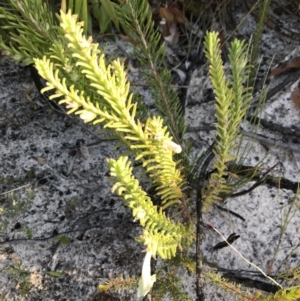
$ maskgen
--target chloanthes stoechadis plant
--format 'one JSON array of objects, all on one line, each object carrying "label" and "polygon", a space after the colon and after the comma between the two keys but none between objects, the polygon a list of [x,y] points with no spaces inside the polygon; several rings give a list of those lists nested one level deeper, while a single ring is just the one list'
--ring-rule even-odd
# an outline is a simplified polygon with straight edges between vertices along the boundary
[{"label": "chloanthes stoechadis plant", "polygon": [[161,207],[154,206],[151,199],[141,187],[138,180],[133,176],[133,172],[129,158],[121,155],[117,160],[107,159],[112,179],[115,183],[112,190],[116,192],[132,210],[134,219],[139,221],[143,228],[143,234],[138,240],[144,244],[147,250],[143,270],[143,277],[140,283],[139,294],[145,295],[153,285],[154,277],[149,276],[148,268],[151,256],[155,257],[157,253],[164,259],[171,258],[176,254],[176,250],[186,244],[191,238],[191,227],[182,224],[167,217],[163,210],[174,204],[180,204],[183,194],[184,180],[173,156],[181,151],[181,146],[173,142],[168,130],[163,124],[163,119],[158,116],[148,117],[144,124],[136,118],[137,104],[133,100],[133,96],[129,91],[129,86],[123,64],[117,59],[106,65],[103,53],[99,50],[98,45],[92,42],[92,38],[86,38],[82,33],[82,23],[77,22],[77,17],[69,12],[65,14],[62,10],[59,17],[60,26],[56,42],[54,42],[50,49],[51,54],[40,59],[34,59],[35,66],[40,74],[47,82],[47,87],[42,91],[54,90],[51,99],[62,98],[58,103],[66,105],[69,114],[78,114],[85,122],[100,123],[107,129],[113,132],[135,156],[135,160],[140,161],[145,169],[151,180],[161,201]]},{"label": "chloanthes stoechadis plant", "polygon": [[220,200],[220,194],[225,193],[232,192],[232,187],[226,184],[228,175],[227,168],[227,164],[237,159],[239,155],[233,155],[237,148],[241,135],[239,131],[239,127],[250,105],[250,101],[252,98],[252,88],[247,86],[247,81],[251,70],[249,62],[249,57],[246,42],[234,39],[229,49],[230,74],[228,78],[226,77],[221,56],[221,49],[217,31],[206,35],[205,40],[205,54],[209,62],[209,76],[212,83],[216,101],[216,114],[216,129],[217,133],[213,150],[214,154],[213,169],[208,182],[203,191],[203,204],[206,209],[213,203]]},{"label": "chloanthes stoechadis plant", "polygon": [[[48,82],[44,91],[52,90],[51,99],[59,98],[59,104],[65,104],[69,114],[76,114],[87,123],[100,124],[115,135],[127,149],[133,159],[139,162],[145,171],[160,200],[160,206],[154,206],[151,198],[142,188],[139,181],[134,175],[131,159],[125,156],[107,160],[113,185],[112,191],[118,194],[131,209],[134,219],[139,222],[143,229],[143,233],[138,239],[145,247],[146,253],[142,269],[142,276],[139,282],[138,296],[145,296],[156,280],[156,275],[151,275],[150,261],[158,255],[164,259],[171,259],[181,249],[187,247],[195,239],[194,215],[187,223],[183,223],[180,214],[176,214],[176,219],[166,215],[164,210],[176,208],[186,196],[182,190],[187,186],[181,167],[173,157],[182,151],[181,141],[184,128],[176,100],[171,90],[163,95],[163,102],[169,107],[166,115],[143,118],[139,117],[139,107],[130,91],[123,64],[117,59],[106,65],[104,55],[92,39],[83,35],[83,26],[70,12],[62,11],[58,17],[59,27],[52,14],[47,11],[46,3],[41,0],[30,0],[14,1],[10,0],[13,10],[7,10],[0,2],[0,21],[6,22],[5,29],[11,30],[10,37],[0,39],[0,47],[17,62],[34,63],[40,74]],[[231,67],[231,75],[226,78],[221,59],[219,43],[216,33],[208,33],[205,40],[206,55],[210,62],[210,75],[216,97],[216,121],[217,135],[214,146],[213,170],[203,190],[203,206],[208,209],[211,204],[219,200],[221,195],[232,190],[225,179],[231,176],[227,171],[227,164],[238,157],[234,154],[240,136],[238,128],[249,105],[251,94],[250,90],[245,83],[249,74],[247,48],[244,42],[234,40],[229,50]],[[152,39],[146,40],[154,29],[146,31],[142,29],[151,21],[150,11],[145,11],[141,17],[137,12],[138,0],[123,1],[128,4],[131,18],[123,18],[122,24],[133,30],[136,24],[140,23],[136,38],[141,44],[144,57],[143,67],[151,59],[151,73],[162,67],[164,57],[162,53],[155,55],[154,51],[160,40],[157,34]],[[298,290],[280,291],[290,296],[280,299],[281,295],[263,299],[259,297],[247,300],[295,300],[299,295]],[[169,78],[165,69],[162,74],[156,74],[151,87]],[[221,287],[228,287],[227,283],[219,281]],[[161,83],[157,91],[162,91],[165,86]],[[147,46],[151,41],[155,42],[154,47]],[[127,11],[117,13],[121,18]],[[169,96],[173,102],[168,105]],[[162,105],[159,112],[164,110]],[[159,96],[159,92],[152,94]],[[173,117],[174,109],[177,113]],[[144,22],[139,21],[139,16]]]}]

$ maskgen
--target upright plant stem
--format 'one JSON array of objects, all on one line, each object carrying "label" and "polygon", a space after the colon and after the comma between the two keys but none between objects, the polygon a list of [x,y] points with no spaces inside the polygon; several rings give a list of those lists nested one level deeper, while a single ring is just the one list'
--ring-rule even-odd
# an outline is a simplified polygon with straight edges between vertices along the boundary
[{"label": "upright plant stem", "polygon": [[200,194],[198,191],[197,202],[197,225],[196,232],[197,230],[196,239],[196,285],[197,301],[205,301],[204,290],[203,267],[202,264],[202,246],[204,227],[203,228],[202,207],[202,199]]},{"label": "upright plant stem", "polygon": [[[182,142],[182,138],[177,125],[176,121],[174,117],[174,113],[170,107],[170,96],[167,89],[164,80],[167,79],[162,80],[160,73],[157,69],[156,64],[162,57],[157,55],[157,62],[154,61],[153,55],[149,46],[149,42],[147,41],[147,37],[145,33],[145,29],[142,28],[140,20],[137,18],[137,14],[132,5],[131,1],[125,0],[124,2],[128,8],[129,12],[132,17],[132,22],[138,36],[140,40],[140,48],[145,56],[150,68],[152,76],[155,81],[156,85],[156,89],[160,90],[160,100],[163,104],[164,110],[164,114],[167,119],[168,124],[167,124],[170,131],[176,143],[181,144]],[[155,31],[151,32],[154,36]]]},{"label": "upright plant stem", "polygon": [[255,76],[257,64],[255,62],[257,58],[258,52],[260,45],[263,30],[268,16],[268,11],[270,4],[271,0],[260,0],[261,4],[260,15],[256,30],[253,41],[251,54],[250,63],[253,67],[251,72],[249,76],[249,82],[248,86],[253,86],[255,81]]},{"label": "upright plant stem", "polygon": [[203,160],[204,160],[199,173],[197,187],[196,210],[197,214],[196,237],[196,287],[197,301],[205,301],[204,288],[203,268],[202,261],[202,243],[203,239],[204,227],[202,213],[203,205],[202,190],[204,186],[205,178],[206,171],[209,164],[213,159],[215,155],[212,151],[215,144],[212,144],[207,150],[204,155]]}]

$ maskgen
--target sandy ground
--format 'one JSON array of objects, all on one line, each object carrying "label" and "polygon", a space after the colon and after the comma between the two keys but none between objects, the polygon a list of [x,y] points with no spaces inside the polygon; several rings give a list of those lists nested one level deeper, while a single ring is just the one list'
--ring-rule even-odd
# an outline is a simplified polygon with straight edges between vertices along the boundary
[{"label": "sandy ground", "polygon": [[[63,111],[50,105],[39,94],[35,88],[28,69],[11,63],[1,59],[0,66],[0,206],[3,210],[0,221],[0,300],[50,300],[62,301],[137,300],[135,289],[118,294],[100,294],[96,289],[97,285],[117,276],[127,277],[140,274],[143,257],[142,248],[134,239],[141,231],[138,225],[133,222],[130,211],[110,191],[111,184],[107,179],[106,157],[115,157],[113,141],[102,141],[88,148],[88,156],[79,146],[83,138],[85,145],[97,142],[102,138],[100,128],[87,126],[75,117],[66,116]],[[264,184],[244,196],[228,200],[223,206],[241,215],[245,221],[223,211],[215,209],[204,216],[205,223],[210,223],[227,238],[233,232],[241,236],[232,245],[248,260],[270,274],[298,264],[300,252],[297,247],[300,242],[300,224],[299,203],[295,196],[295,190],[286,185],[280,188]],[[267,122],[273,122],[270,128],[258,130],[265,144],[248,136],[254,131],[248,123],[244,124],[244,143],[249,151],[243,164],[253,166],[263,159],[265,171],[278,163],[274,174],[296,185],[299,180],[299,148],[300,110],[291,100],[291,92],[298,83],[298,78],[268,100],[262,114],[262,119]],[[209,100],[211,86],[203,68],[193,70],[186,98],[186,122],[194,128],[214,123],[213,102]],[[256,271],[234,251],[228,247],[215,251],[212,247],[223,239],[218,234],[207,226],[203,248],[205,260],[224,269],[237,270]],[[263,50],[264,57],[260,73],[264,75],[276,52],[274,63],[282,62],[286,57],[300,56],[296,41],[290,38],[280,39],[276,31],[266,29],[263,38]],[[192,131],[185,136],[195,142],[194,152],[204,151],[214,136],[214,132],[202,131]],[[182,270],[179,275],[191,298],[195,298],[194,289],[195,277]],[[206,289],[207,300],[234,300],[224,293],[207,284]],[[239,29],[239,35],[247,39],[253,32],[254,19],[249,15]],[[244,11],[236,6],[235,11],[237,20],[244,18]],[[67,244],[58,240],[59,234],[69,237]],[[279,235],[288,215],[288,222],[284,235]],[[278,127],[284,128],[291,135],[278,133]],[[277,79],[271,79],[271,87],[278,85]],[[27,296],[21,296],[26,290],[26,285],[30,288]],[[268,144],[265,137],[273,138]],[[146,96],[148,91],[142,91]]]}]

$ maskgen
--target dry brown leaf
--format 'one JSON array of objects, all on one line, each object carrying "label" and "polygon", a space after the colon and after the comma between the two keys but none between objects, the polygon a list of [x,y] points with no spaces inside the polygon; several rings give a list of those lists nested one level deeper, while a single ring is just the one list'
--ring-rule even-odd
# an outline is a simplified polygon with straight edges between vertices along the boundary
[{"label": "dry brown leaf", "polygon": [[37,156],[33,158],[41,165],[45,164],[46,163],[46,159],[38,156]]},{"label": "dry brown leaf", "polygon": [[272,70],[270,72],[267,78],[278,75],[284,73],[296,70],[296,69],[300,69],[300,56],[284,62]]},{"label": "dry brown leaf", "polygon": [[161,19],[164,19],[169,23],[175,22],[175,17],[173,13],[171,12],[169,8],[161,7],[159,9],[159,15]]},{"label": "dry brown leaf", "polygon": [[166,37],[170,35],[170,32],[168,24],[166,20],[167,19],[162,19],[159,24],[160,26],[160,30],[163,37]]},{"label": "dry brown leaf", "polygon": [[180,78],[181,83],[184,83],[186,79],[186,75],[187,76],[185,72],[177,68],[176,68],[173,70],[177,73]]},{"label": "dry brown leaf", "polygon": [[167,21],[168,22],[173,23],[173,22],[185,24],[189,22],[188,21],[184,15],[182,10],[175,6],[171,6],[173,7],[160,7],[159,10],[159,15],[161,19],[166,19]]},{"label": "dry brown leaf", "polygon": [[295,105],[300,108],[300,80],[297,86],[291,94],[291,98]]},{"label": "dry brown leaf", "polygon": [[169,34],[168,36],[164,36],[165,41],[168,42],[169,45],[174,46],[178,44],[179,38],[179,31],[178,31],[176,23],[173,23],[169,24]]},{"label": "dry brown leaf", "polygon": [[185,24],[187,20],[184,15],[182,11],[176,7],[175,6],[170,8],[171,13],[173,14],[177,22]]}]

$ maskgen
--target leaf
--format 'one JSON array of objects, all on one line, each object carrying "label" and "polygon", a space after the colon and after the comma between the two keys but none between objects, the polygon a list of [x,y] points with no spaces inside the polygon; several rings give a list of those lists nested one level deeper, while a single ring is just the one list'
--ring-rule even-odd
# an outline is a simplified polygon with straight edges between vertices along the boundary
[{"label": "leaf", "polygon": [[115,9],[114,4],[109,0],[101,0],[102,5],[107,14],[113,22],[117,29],[117,31],[120,31],[120,25],[116,10]]},{"label": "leaf", "polygon": [[60,9],[65,13],[67,13],[67,5],[66,0],[62,0],[61,3],[61,8]]},{"label": "leaf", "polygon": [[178,31],[176,23],[172,22],[174,23],[166,24],[168,27],[168,31],[169,35],[167,36],[163,35],[166,42],[168,42],[169,45],[174,46],[178,44],[179,38],[179,31]]},{"label": "leaf", "polygon": [[173,14],[177,22],[185,24],[189,22],[188,21],[185,16],[184,17],[183,11],[182,11],[175,6],[174,6],[170,8],[171,13]]},{"label": "leaf", "polygon": [[159,10],[159,15],[161,19],[165,19],[166,21],[170,23],[175,22],[175,18],[173,13],[168,9],[170,8],[160,7]]},{"label": "leaf", "polygon": [[181,70],[177,68],[174,69],[174,70],[178,75],[180,78],[181,83],[184,83],[185,80],[187,75],[186,74],[186,73]]},{"label": "leaf", "polygon": [[278,75],[288,72],[294,71],[295,70],[300,69],[300,56],[297,57],[292,59],[284,62],[277,67],[275,68],[271,71],[270,72],[267,78]]},{"label": "leaf", "polygon": [[298,84],[296,88],[295,88],[291,94],[291,98],[295,105],[300,108],[300,82],[298,82]]},{"label": "leaf", "polygon": [[213,248],[215,250],[217,250],[228,246],[228,243],[231,244],[240,237],[240,235],[236,235],[236,233],[232,233],[232,235],[231,233],[227,239],[227,242],[225,241],[220,242],[216,244]]},{"label": "leaf", "polygon": [[46,163],[46,159],[42,157],[37,156],[33,158],[41,165],[44,165]]},{"label": "leaf", "polygon": [[50,276],[59,278],[63,278],[64,276],[65,275],[61,272],[55,271],[50,271],[45,273],[48,274]]},{"label": "leaf", "polygon": [[110,17],[103,7],[101,6],[98,10],[97,14],[98,16],[97,18],[99,22],[99,26],[101,34],[102,33],[106,33],[104,32],[110,31],[111,18]]},{"label": "leaf", "polygon": [[174,6],[172,7],[160,7],[159,10],[159,15],[161,19],[165,19],[168,23],[174,23],[172,22],[179,23],[184,23],[182,24],[188,23],[188,22],[183,13],[181,10]]}]

